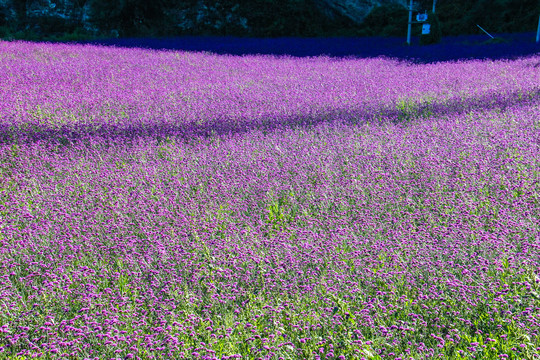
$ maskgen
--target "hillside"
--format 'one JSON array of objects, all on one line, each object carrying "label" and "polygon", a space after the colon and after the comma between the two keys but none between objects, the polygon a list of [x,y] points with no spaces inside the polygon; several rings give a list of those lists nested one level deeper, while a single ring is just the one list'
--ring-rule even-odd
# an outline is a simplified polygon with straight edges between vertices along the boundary
[{"label": "hillside", "polygon": [[[259,37],[294,36],[334,36],[397,35],[403,33],[407,21],[406,0],[220,0],[158,0],[151,2],[140,0],[112,1],[104,0],[0,0],[0,37],[29,38],[38,38],[69,35],[74,38],[96,35],[107,37],[196,35],[225,35]],[[440,0],[437,4],[437,13],[440,19],[443,35],[474,34],[480,32],[475,24],[480,24],[491,32],[523,32],[536,30],[540,6],[537,0],[498,0],[456,1]],[[432,9],[433,0],[421,0],[415,2],[416,9],[421,12]]]}]

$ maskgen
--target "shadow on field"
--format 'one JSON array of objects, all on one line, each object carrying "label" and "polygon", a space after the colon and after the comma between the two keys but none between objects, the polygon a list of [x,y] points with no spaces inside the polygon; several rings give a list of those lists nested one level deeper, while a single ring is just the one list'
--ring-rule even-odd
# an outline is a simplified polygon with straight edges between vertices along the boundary
[{"label": "shadow on field", "polygon": [[445,37],[439,44],[420,46],[417,38],[413,38],[412,46],[407,46],[404,38],[391,37],[387,38],[373,37],[351,38],[344,37],[328,38],[257,38],[219,37],[202,37],[188,36],[172,38],[139,38],[111,39],[82,43],[120,47],[177,50],[236,55],[252,55],[257,54],[283,56],[308,57],[325,55],[332,57],[378,57],[382,56],[420,63],[463,60],[468,59],[508,59],[540,53],[540,45],[535,42],[535,32],[512,34],[497,34],[498,41],[494,43],[485,35],[476,35]]},{"label": "shadow on field", "polygon": [[240,134],[254,130],[271,131],[292,128],[308,128],[322,123],[341,122],[351,124],[370,122],[405,124],[414,119],[445,116],[452,116],[474,110],[504,110],[510,107],[527,105],[540,103],[540,86],[528,93],[488,94],[480,97],[437,102],[407,103],[385,108],[369,108],[322,110],[316,113],[308,115],[299,114],[291,116],[270,116],[257,119],[243,118],[229,118],[213,119],[203,123],[181,123],[177,124],[159,123],[159,119],[155,119],[153,123],[127,124],[122,125],[106,124],[76,125],[55,129],[33,124],[25,124],[22,128],[0,122],[0,144],[19,143],[31,143],[41,141],[64,145],[75,144],[91,139],[109,140],[113,141],[143,138],[160,142],[169,137],[188,142],[198,138]]}]

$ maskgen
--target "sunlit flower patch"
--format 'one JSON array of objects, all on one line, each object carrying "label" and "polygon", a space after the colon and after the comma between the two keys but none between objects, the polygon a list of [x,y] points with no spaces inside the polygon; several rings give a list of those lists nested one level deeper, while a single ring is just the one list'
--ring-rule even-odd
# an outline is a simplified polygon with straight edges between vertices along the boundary
[{"label": "sunlit flower patch", "polygon": [[387,59],[260,57],[3,41],[0,56],[0,358],[147,359],[534,359],[540,352],[540,72],[538,55],[510,61],[467,61],[419,65]]}]

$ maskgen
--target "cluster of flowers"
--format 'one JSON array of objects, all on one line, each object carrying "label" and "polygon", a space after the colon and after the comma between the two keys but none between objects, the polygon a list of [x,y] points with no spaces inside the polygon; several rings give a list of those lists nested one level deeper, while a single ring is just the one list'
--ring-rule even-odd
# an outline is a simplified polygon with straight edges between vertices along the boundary
[{"label": "cluster of flowers", "polygon": [[415,65],[384,59],[295,58],[262,56],[233,57],[210,54],[12,42],[2,44],[0,55],[0,350],[2,356],[96,358],[276,359],[427,358],[527,358],[540,352],[540,109],[538,56],[510,61],[477,61]]},{"label": "cluster of flowers", "polygon": [[262,128],[289,127],[296,124],[313,124],[337,120],[353,121],[368,118],[382,118],[400,120],[427,114],[444,114],[449,108],[452,112],[512,104],[538,95],[540,78],[537,57],[508,61],[475,61],[418,65],[386,59],[342,59],[325,57],[303,58],[260,56],[231,56],[197,53],[110,48],[93,46],[53,45],[14,42],[3,43],[0,67],[0,96],[4,105],[0,109],[0,137],[7,139],[29,137],[45,140],[56,136],[59,130],[68,138],[90,135],[139,135],[175,132],[187,136],[224,134]]}]

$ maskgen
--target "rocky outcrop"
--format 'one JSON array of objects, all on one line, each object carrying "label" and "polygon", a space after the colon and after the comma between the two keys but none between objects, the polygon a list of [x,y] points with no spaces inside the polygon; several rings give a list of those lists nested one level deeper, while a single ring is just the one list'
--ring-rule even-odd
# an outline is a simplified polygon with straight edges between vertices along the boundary
[{"label": "rocky outcrop", "polygon": [[0,0],[0,24],[5,23],[7,23],[13,21],[17,18],[17,14],[13,5],[12,0]]},{"label": "rocky outcrop", "polygon": [[373,8],[384,5],[393,4],[398,4],[406,7],[407,3],[407,0],[315,0],[315,4],[319,10],[331,18],[338,16],[347,18],[356,24],[360,24]]},{"label": "rocky outcrop", "polygon": [[90,1],[64,0],[40,0],[18,1],[18,5],[15,0],[0,0],[0,24],[3,22],[8,24],[18,20],[25,19],[28,28],[31,24],[44,19],[55,19],[79,25],[87,30],[97,30],[92,24],[91,18],[90,5]]},{"label": "rocky outcrop", "polygon": [[174,8],[165,9],[166,15],[174,21],[176,27],[183,31],[197,31],[197,29],[214,29],[219,30],[225,27],[235,26],[237,28],[245,31],[249,30],[247,18],[240,15],[240,5],[236,4],[230,7],[222,6],[219,2],[199,0],[196,5],[190,8]]},{"label": "rocky outcrop", "polygon": [[[87,30],[100,31],[93,25],[90,6],[90,0],[0,0],[0,25],[14,22],[18,19],[25,18],[25,24],[40,23],[32,20],[54,19],[62,20],[77,24]],[[238,0],[238,4],[231,6],[222,6],[218,0],[198,0],[195,6],[188,8],[169,8],[163,10],[169,19],[174,19],[175,25],[179,30],[196,32],[201,28],[218,30],[224,27],[232,27],[240,31],[250,32],[250,23],[241,9],[245,4],[242,0]],[[313,0],[313,6],[330,19],[347,19],[354,24],[360,24],[371,10],[378,6],[392,4],[406,5],[408,0]]]}]

